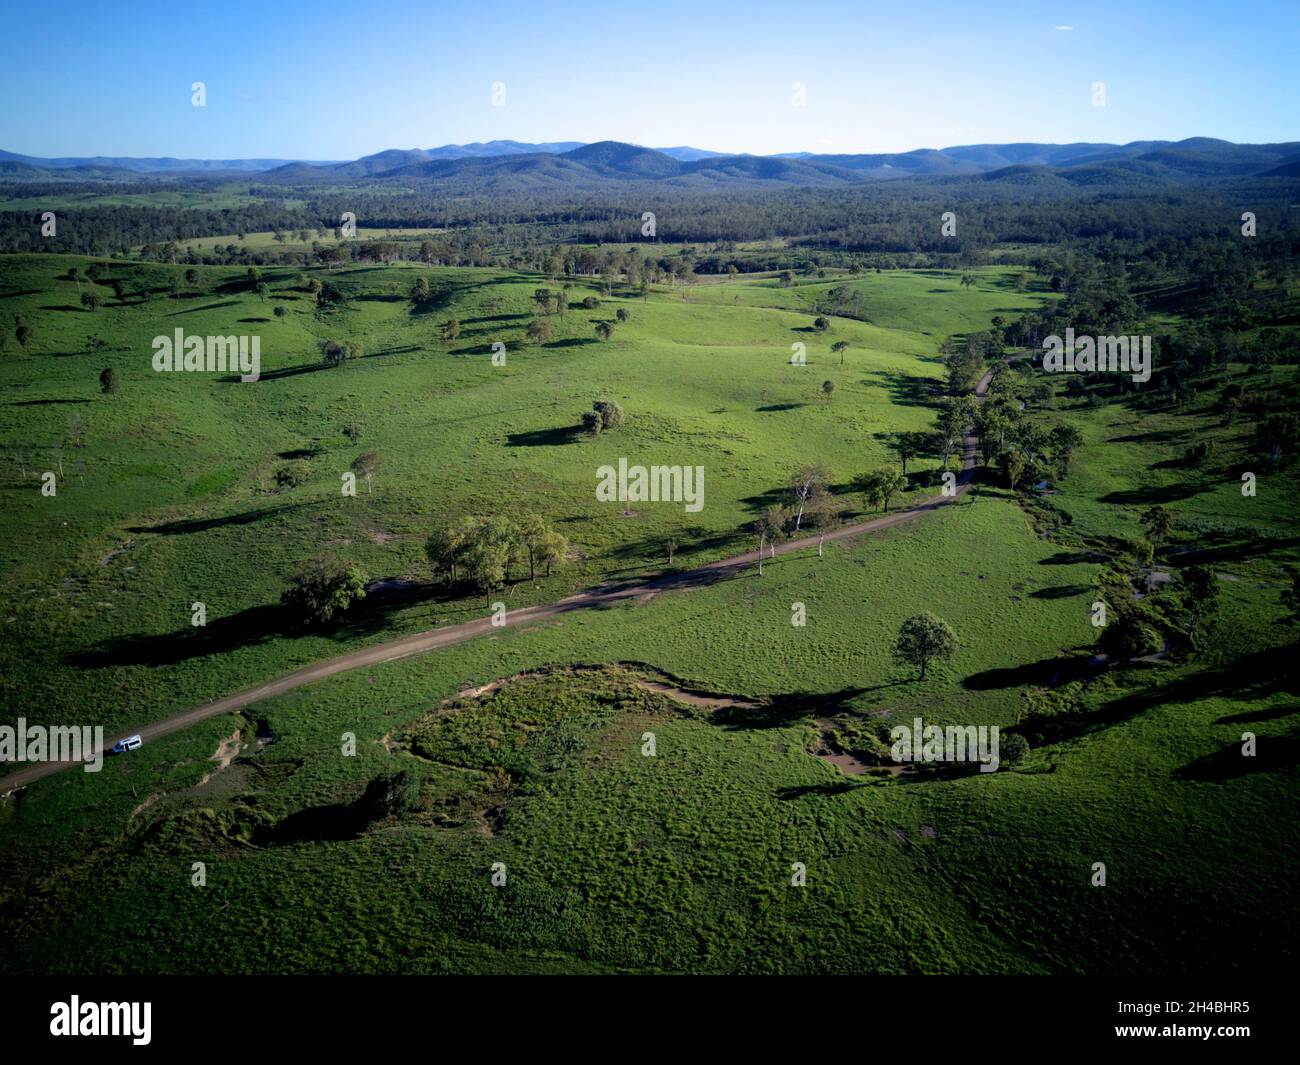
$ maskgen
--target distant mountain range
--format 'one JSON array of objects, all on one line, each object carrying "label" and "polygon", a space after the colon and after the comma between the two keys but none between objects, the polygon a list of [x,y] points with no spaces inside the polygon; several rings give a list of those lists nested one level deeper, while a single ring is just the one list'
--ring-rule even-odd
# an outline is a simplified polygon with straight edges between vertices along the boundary
[{"label": "distant mountain range", "polygon": [[392,149],[350,161],[330,162],[265,159],[204,160],[163,158],[76,157],[44,159],[0,151],[0,179],[21,180],[72,178],[129,180],[142,177],[256,176],[259,181],[287,185],[327,185],[371,181],[406,183],[417,180],[487,192],[579,189],[615,182],[661,182],[684,188],[740,186],[830,187],[915,177],[983,177],[990,180],[1034,184],[1101,185],[1153,181],[1187,181],[1256,176],[1300,177],[1300,142],[1254,145],[1193,137],[1182,141],[1140,141],[1127,144],[987,144],[875,154],[829,154],[795,153],[766,156],[724,154],[685,146],[653,149],[615,141],[526,143],[504,140],[422,149]]}]

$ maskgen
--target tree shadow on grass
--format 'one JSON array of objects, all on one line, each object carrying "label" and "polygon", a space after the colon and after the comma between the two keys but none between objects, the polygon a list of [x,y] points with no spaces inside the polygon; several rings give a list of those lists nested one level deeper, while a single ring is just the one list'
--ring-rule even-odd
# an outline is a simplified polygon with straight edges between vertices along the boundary
[{"label": "tree shadow on grass", "polygon": [[259,826],[253,833],[252,842],[256,845],[282,845],[323,841],[339,841],[357,837],[372,824],[384,819],[394,812],[384,801],[384,780],[378,779],[372,781],[357,799],[350,803],[338,802],[300,809],[271,826]]},{"label": "tree shadow on grass", "polygon": [[1078,584],[1037,589],[1029,594],[1032,598],[1052,600],[1071,598],[1084,594],[1093,589],[1088,585]]},{"label": "tree shadow on grass", "polygon": [[[1252,537],[1232,536],[1216,537],[1211,534],[1201,533],[1197,538],[1202,542],[1211,541],[1211,546],[1180,549],[1168,555],[1170,563],[1179,567],[1204,564],[1211,565],[1220,563],[1258,558],[1294,548],[1300,544],[1300,537]],[[1216,544],[1212,541],[1216,539],[1221,541]]]},{"label": "tree shadow on grass", "polygon": [[1172,772],[1173,779],[1202,782],[1220,782],[1257,773],[1282,770],[1300,765],[1300,734],[1292,733],[1277,737],[1260,737],[1257,742],[1256,755],[1248,757],[1242,754],[1241,744],[1235,742],[1212,754],[1204,756]]},{"label": "tree shadow on grass", "polygon": [[234,300],[229,300],[215,303],[211,303],[196,307],[191,307],[171,312],[165,317],[172,317],[191,314],[204,311],[238,305],[240,301]]},{"label": "tree shadow on grass", "polygon": [[340,641],[349,641],[389,629],[393,614],[415,605],[455,598],[460,590],[401,581],[373,581],[365,598],[327,623],[305,627],[296,612],[280,603],[261,604],[226,617],[211,618],[203,627],[187,627],[164,635],[142,633],[109,638],[90,648],[68,654],[64,661],[79,669],[98,669],[122,665],[166,666],[261,644],[273,639],[321,636]]},{"label": "tree shadow on grass", "polygon": [[835,692],[798,692],[779,694],[756,706],[736,706],[719,708],[711,717],[712,722],[730,731],[747,731],[785,727],[803,721],[847,710],[846,703],[869,690],[861,687],[848,687]]},{"label": "tree shadow on grass", "polygon": [[548,349],[558,349],[577,346],[584,346],[602,343],[597,338],[583,338],[573,337],[552,341],[547,343],[542,346]]},{"label": "tree shadow on grass", "polygon": [[820,797],[826,797],[845,794],[864,786],[866,780],[846,780],[819,784],[788,786],[776,789],[776,797],[781,800],[787,801],[815,796]]},{"label": "tree shadow on grass", "polygon": [[284,632],[291,621],[291,614],[279,604],[254,607],[226,617],[212,619],[204,626],[186,628],[164,635],[142,633],[107,639],[89,649],[68,654],[65,659],[68,665],[87,670],[119,666],[139,666],[160,667],[227,652],[242,647],[259,645]]},{"label": "tree shadow on grass", "polygon": [[1021,730],[1035,746],[1070,739],[1131,719],[1159,705],[1184,705],[1210,697],[1220,697],[1244,702],[1257,700],[1279,692],[1293,693],[1300,678],[1295,662],[1296,656],[1294,646],[1283,645],[1251,654],[1222,665],[1208,668],[1172,681],[1166,680],[1113,700],[1091,713],[1063,718],[1026,722]]},{"label": "tree shadow on grass", "polygon": [[885,387],[889,392],[892,403],[899,406],[927,407],[932,405],[942,390],[938,381],[924,377],[916,377],[897,372],[881,371],[870,373],[862,383],[869,387]]},{"label": "tree shadow on grass", "polygon": [[[311,363],[292,366],[270,371],[261,370],[258,381],[280,380],[327,370],[339,369],[323,361],[319,361]],[[230,383],[245,384],[238,374],[231,374],[218,379],[223,383]]]},{"label": "tree shadow on grass", "polygon": [[1093,550],[1076,550],[1059,552],[1046,558],[1039,560],[1038,565],[1071,565],[1085,563],[1101,563],[1107,561],[1107,557],[1100,552]]},{"label": "tree shadow on grass", "polygon": [[280,846],[314,842],[347,840],[357,837],[368,823],[352,803],[333,803],[299,810],[272,826],[259,827],[253,834],[252,841],[257,846]]},{"label": "tree shadow on grass", "polygon": [[1186,430],[1176,429],[1142,432],[1108,438],[1108,443],[1151,443],[1181,441],[1186,439]]},{"label": "tree shadow on grass", "polygon": [[412,344],[393,346],[362,355],[362,359],[370,359],[379,358],[391,355],[408,353],[422,350],[419,346]]},{"label": "tree shadow on grass", "polygon": [[1216,724],[1229,724],[1248,723],[1260,721],[1274,720],[1295,714],[1300,711],[1300,705],[1287,705],[1279,707],[1271,707],[1230,715],[1226,715],[1216,719]]},{"label": "tree shadow on grass", "polygon": [[507,434],[507,447],[559,446],[576,442],[582,432],[582,425],[566,426],[526,431]]},{"label": "tree shadow on grass", "polygon": [[503,313],[491,315],[487,315],[470,318],[462,319],[462,325],[467,324],[472,324],[523,320],[530,319],[531,315],[522,312],[518,313]]},{"label": "tree shadow on grass", "polygon": [[1099,498],[1099,502],[1122,505],[1145,505],[1162,504],[1187,499],[1211,490],[1213,485],[1176,484],[1163,486],[1146,486],[1139,488],[1111,492]]},{"label": "tree shadow on grass", "polygon": [[217,528],[249,525],[271,517],[312,506],[308,503],[287,503],[242,513],[213,518],[177,520],[163,523],[153,526],[132,526],[127,528],[128,533],[150,533],[165,535],[180,535],[206,531]]},{"label": "tree shadow on grass", "polygon": [[1008,668],[986,670],[969,675],[962,680],[962,686],[969,690],[982,691],[1022,687],[1028,685],[1039,687],[1055,686],[1096,674],[1098,669],[1086,656],[1075,655],[1071,656],[1056,656]]}]

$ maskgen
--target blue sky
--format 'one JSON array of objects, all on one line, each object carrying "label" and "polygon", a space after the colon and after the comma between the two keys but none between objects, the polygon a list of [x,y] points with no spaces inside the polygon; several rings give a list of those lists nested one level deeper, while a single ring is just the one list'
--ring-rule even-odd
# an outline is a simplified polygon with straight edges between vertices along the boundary
[{"label": "blue sky", "polygon": [[[691,145],[721,151],[896,151],[979,142],[1174,139],[1203,134],[1246,143],[1300,139],[1300,2],[1291,0],[1202,3],[1093,0],[1046,3],[805,0],[629,4],[390,0],[240,3],[59,3],[37,6],[0,0],[0,23],[10,44],[0,75],[0,148],[27,154],[346,159],[381,150],[504,138],[528,141],[616,139],[657,146]],[[193,81],[206,83],[207,107],[190,106]],[[1106,107],[1093,106],[1093,83],[1105,83]],[[505,106],[493,106],[492,87],[505,84]],[[806,103],[795,106],[794,83],[803,84]]]}]

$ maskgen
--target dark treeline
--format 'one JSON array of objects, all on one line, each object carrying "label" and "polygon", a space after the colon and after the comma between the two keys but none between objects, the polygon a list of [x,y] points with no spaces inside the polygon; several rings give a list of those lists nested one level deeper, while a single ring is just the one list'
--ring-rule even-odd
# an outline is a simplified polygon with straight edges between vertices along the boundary
[{"label": "dark treeline", "polygon": [[[1143,180],[1099,189],[1072,185],[1050,174],[1033,173],[1014,179],[963,178],[899,181],[834,189],[728,190],[669,189],[640,182],[612,183],[583,195],[572,190],[471,195],[434,185],[416,190],[375,183],[351,189],[239,185],[255,202],[222,209],[199,207],[70,207],[60,212],[57,237],[41,236],[39,195],[29,211],[0,212],[0,251],[45,251],[108,255],[147,245],[258,231],[332,230],[349,211],[363,228],[441,228],[462,262],[506,266],[535,261],[551,243],[692,243],[727,247],[738,242],[788,241],[790,249],[700,259],[698,272],[797,268],[801,258],[920,255],[975,265],[1007,245],[1032,249],[1078,242],[1100,251],[1107,244],[1185,247],[1189,242],[1238,236],[1244,210],[1256,214],[1258,255],[1288,257],[1300,252],[1300,234],[1288,208],[1300,191],[1295,179],[1253,179],[1194,184]],[[166,184],[169,191],[216,192],[215,183]],[[2,196],[30,195],[31,185],[0,186]],[[955,214],[955,234],[943,235],[940,218],[946,211]],[[642,236],[644,213],[655,214],[655,239]],[[139,194],[150,184],[111,186]],[[49,187],[49,195],[67,194],[67,185]]]}]

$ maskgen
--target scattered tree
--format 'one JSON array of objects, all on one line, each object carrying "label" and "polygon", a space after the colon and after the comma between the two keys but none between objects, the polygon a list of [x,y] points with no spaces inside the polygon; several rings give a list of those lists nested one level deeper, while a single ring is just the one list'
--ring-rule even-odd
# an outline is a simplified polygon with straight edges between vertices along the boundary
[{"label": "scattered tree", "polygon": [[955,654],[959,643],[957,635],[946,622],[926,611],[908,619],[901,625],[893,656],[903,663],[920,667],[919,679],[925,681],[929,662],[937,660],[942,661],[950,660]]},{"label": "scattered tree", "polygon": [[1181,572],[1185,604],[1188,614],[1187,636],[1193,647],[1199,647],[1202,640],[1202,624],[1212,618],[1218,609],[1220,598],[1220,583],[1212,567],[1205,565],[1194,565]]},{"label": "scattered tree", "polygon": [[1165,507],[1156,505],[1143,512],[1140,518],[1141,523],[1146,531],[1149,539],[1154,543],[1159,544],[1167,541],[1173,530],[1175,522],[1173,514]]},{"label": "scattered tree", "polygon": [[907,483],[906,477],[895,469],[882,467],[868,473],[858,475],[852,482],[852,487],[864,495],[869,505],[878,506],[882,511],[887,511],[891,497],[903,490]]},{"label": "scattered tree", "polygon": [[787,488],[797,509],[794,526],[796,532],[800,529],[804,509],[812,501],[826,492],[830,483],[830,474],[820,462],[803,466],[794,471]]},{"label": "scattered tree", "polygon": [[623,408],[615,400],[601,400],[593,403],[593,410],[599,415],[602,430],[610,430],[620,428],[625,418]]},{"label": "scattered tree", "polygon": [[366,481],[368,494],[372,494],[372,484],[373,478],[382,464],[382,457],[378,451],[369,451],[358,456],[351,464],[351,470]]},{"label": "scattered tree", "polygon": [[356,567],[343,562],[333,555],[321,555],[309,560],[302,572],[290,579],[289,586],[282,595],[282,602],[307,623],[325,623],[365,597],[366,578]]}]

